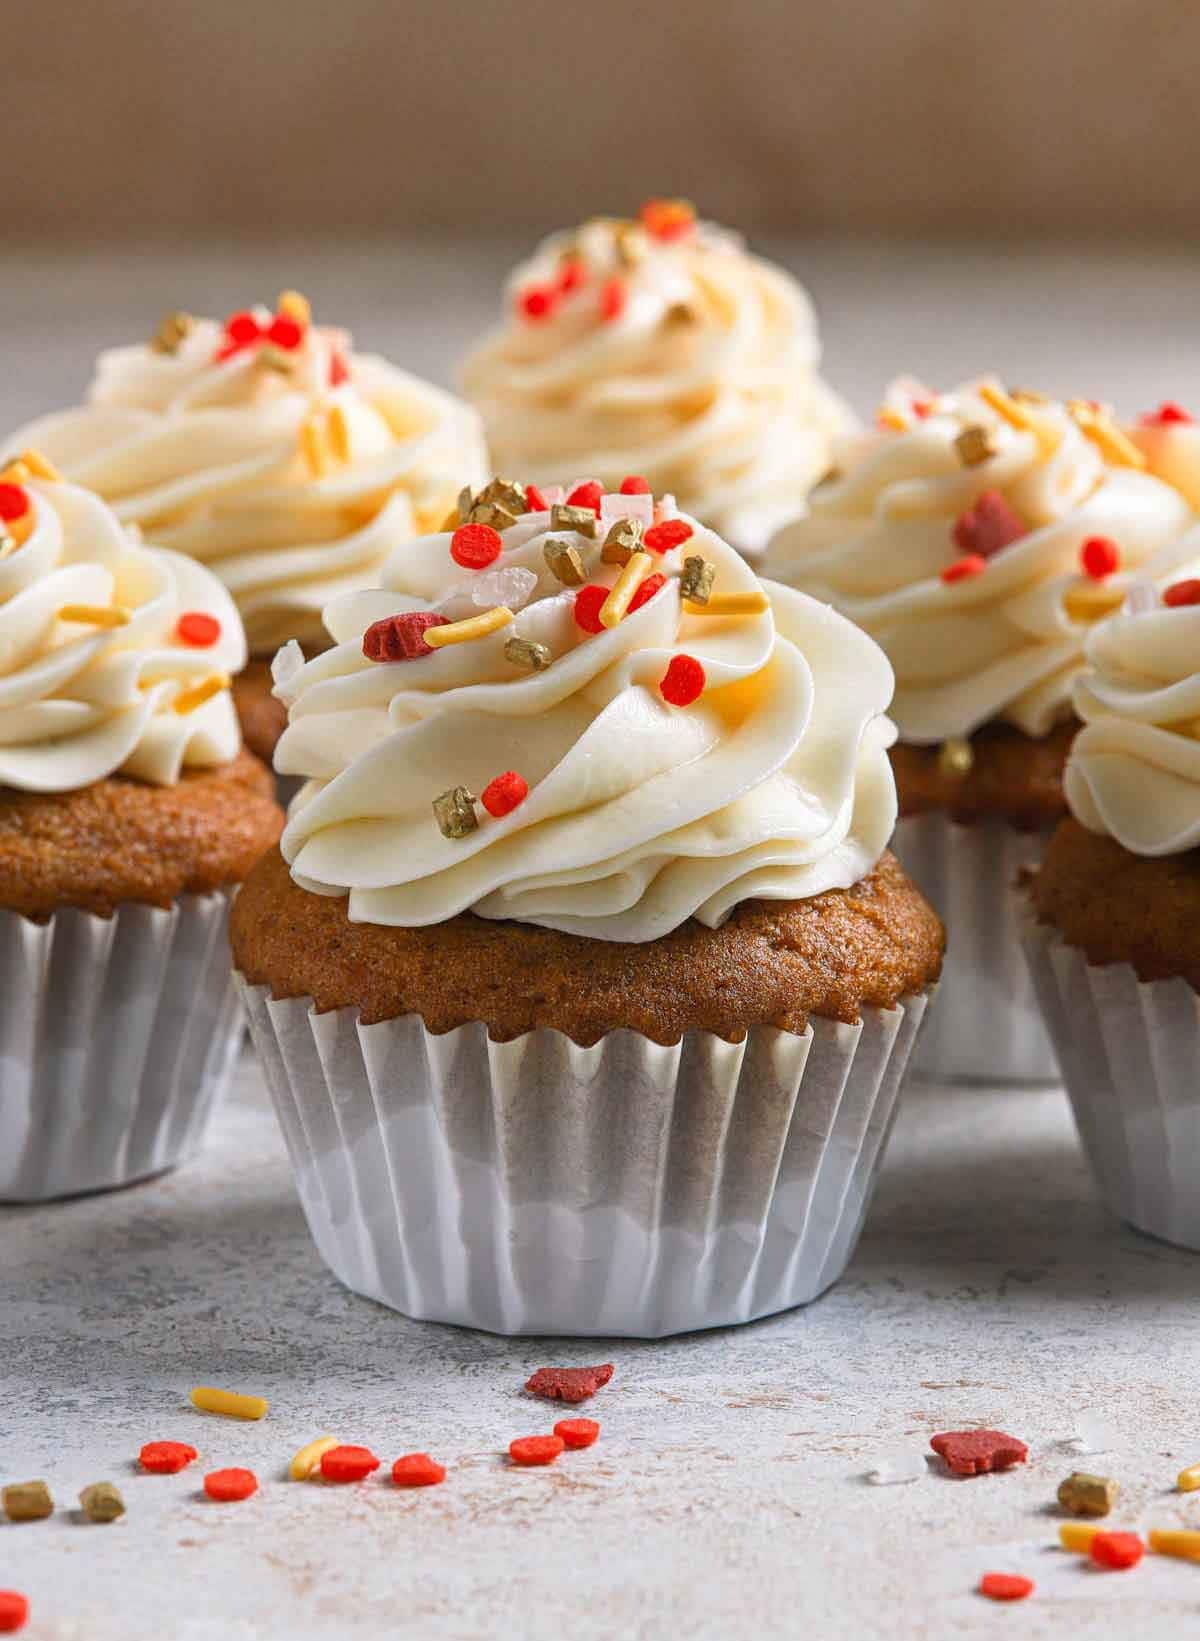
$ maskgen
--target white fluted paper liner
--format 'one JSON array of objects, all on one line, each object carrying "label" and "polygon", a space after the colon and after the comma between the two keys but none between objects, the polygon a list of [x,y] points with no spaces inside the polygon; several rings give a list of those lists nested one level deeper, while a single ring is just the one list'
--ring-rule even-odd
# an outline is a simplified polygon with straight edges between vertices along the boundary
[{"label": "white fluted paper liner", "polygon": [[892,1010],[866,1010],[857,1026],[813,1019],[803,1036],[759,1027],[740,1045],[698,1032],[667,1048],[623,1029],[587,1049],[546,1028],[507,1043],[491,1042],[482,1023],[434,1036],[416,1015],[364,1026],[353,1009],[319,1014],[307,998],[279,1001],[239,977],[252,1032],[285,1134],[308,1222],[322,1256],[345,1285],[411,1316],[513,1334],[658,1336],[752,1319],[811,1300],[838,1278],[850,1257],[874,1183],[901,1079],[928,995],[909,998]]},{"label": "white fluted paper liner", "polygon": [[994,1083],[1058,1083],[1061,1074],[1036,1001],[1021,951],[1012,887],[1022,866],[1039,863],[1049,831],[1022,831],[998,819],[962,825],[939,812],[901,819],[890,847],[947,926],[947,951],[937,1004],[913,1058],[913,1077],[942,1082],[970,1080]]},{"label": "white fluted paper liner", "polygon": [[1068,945],[1052,927],[1038,923],[1027,896],[1015,896],[1025,953],[1045,1020],[1057,1050],[1080,1137],[1104,1199],[1113,1212],[1141,1230],[1175,1244],[1200,1251],[1200,997],[1182,977],[1143,983],[1129,964],[1090,965],[1082,949]]},{"label": "white fluted paper liner", "polygon": [[198,1147],[209,1114],[232,1074],[243,1030],[240,1004],[232,980],[227,940],[229,894],[184,897],[168,910],[126,902],[108,919],[75,909],[59,912],[42,924],[10,911],[0,912],[0,1201],[36,1201],[125,1185],[175,1166]]}]

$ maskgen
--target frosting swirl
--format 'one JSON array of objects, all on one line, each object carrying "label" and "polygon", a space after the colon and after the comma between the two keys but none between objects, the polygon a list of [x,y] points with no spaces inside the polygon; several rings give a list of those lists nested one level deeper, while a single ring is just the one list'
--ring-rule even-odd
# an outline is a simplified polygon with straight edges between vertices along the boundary
[{"label": "frosting swirl", "polygon": [[[1085,655],[1090,668],[1077,679],[1074,692],[1075,709],[1085,726],[1075,739],[1065,775],[1065,794],[1073,814],[1090,831],[1112,835],[1126,850],[1145,856],[1162,856],[1200,847],[1200,579],[1189,587],[1196,601],[1174,607],[1163,603],[1147,588],[1144,600],[1099,624],[1089,636]],[[1200,531],[1190,537],[1192,577],[1200,577]]]},{"label": "frosting swirl", "polygon": [[[281,848],[298,883],[319,893],[348,894],[351,919],[410,926],[435,924],[466,910],[616,941],[651,941],[693,916],[714,927],[744,898],[796,899],[857,882],[879,859],[893,828],[897,804],[888,760],[891,671],[877,646],[832,611],[793,591],[760,583],[741,558],[712,531],[682,517],[674,528],[682,543],[649,555],[646,600],[609,627],[589,613],[625,572],[602,558],[604,536],[621,511],[649,522],[651,498],[607,496],[596,537],[552,526],[548,512],[528,513],[496,539],[503,551],[487,570],[466,572],[455,562],[449,533],[419,538],[390,558],[379,590],[341,596],[325,613],[337,647],[302,666],[295,652],[278,663],[279,688],[291,714],[275,758],[279,772],[309,777],[292,807]],[[371,662],[364,653],[364,633],[395,615],[468,617],[504,597],[515,617],[489,635],[395,662]],[[508,770],[527,782],[528,796],[503,815],[485,814],[465,836],[443,836],[430,806],[444,789],[461,785],[476,794]],[[680,599],[681,574],[685,557],[703,558],[715,571],[714,595],[741,594],[749,613],[706,615]],[[701,664],[706,687],[689,705],[672,706],[664,696],[666,672],[684,655]],[[565,587],[550,569],[559,543],[578,553],[587,588]],[[541,670],[521,671],[510,654],[512,640],[541,647]]]},{"label": "frosting swirl", "polygon": [[467,394],[482,412],[493,460],[540,483],[567,473],[587,473],[614,489],[626,474],[643,474],[657,491],[672,491],[684,507],[749,553],[761,551],[775,527],[800,512],[809,488],[828,466],[830,434],[853,426],[851,414],[817,375],[820,352],[813,310],[804,289],[783,270],[746,253],[739,238],[708,225],[684,221],[683,231],[655,233],[639,223],[602,219],[547,239],[509,281],[511,316],[470,354],[462,371]]},{"label": "frosting swirl", "polygon": [[[259,309],[221,326],[209,320],[193,321],[170,352],[148,343],[103,352],[85,406],[40,419],[16,437],[38,447],[71,479],[97,491],[153,542],[207,563],[234,593],[253,652],[271,652],[291,636],[308,643],[321,641],[320,610],[339,591],[373,584],[395,540],[440,526],[460,486],[483,477],[483,441],[475,414],[452,396],[374,356],[353,353],[347,333],[306,323],[284,332],[290,348],[271,343],[272,315]],[[240,320],[258,324],[258,336],[231,351],[230,332]]]},{"label": "frosting swirl", "polygon": [[232,760],[242,744],[227,675],[245,665],[246,646],[236,607],[217,578],[187,557],[141,545],[99,497],[72,484],[22,477],[20,484],[3,486],[23,499],[22,529],[0,548],[0,784],[31,791],[59,792],[77,789],[119,771],[162,786],[176,783],[184,767],[210,767]]},{"label": "frosting swirl", "polygon": [[[902,739],[919,744],[966,736],[991,719],[1007,721],[1031,736],[1042,736],[1070,712],[1071,690],[1090,625],[1119,604],[1135,570],[1163,583],[1190,551],[1179,543],[1193,516],[1177,490],[1139,469],[1137,454],[1096,407],[1015,399],[987,380],[936,396],[907,381],[894,385],[880,414],[885,426],[843,443],[837,454],[840,472],[810,497],[809,514],[778,533],[767,557],[767,571],[830,603],[876,638],[895,667],[897,686],[892,712]],[[1097,537],[1102,548],[1084,550]]]}]

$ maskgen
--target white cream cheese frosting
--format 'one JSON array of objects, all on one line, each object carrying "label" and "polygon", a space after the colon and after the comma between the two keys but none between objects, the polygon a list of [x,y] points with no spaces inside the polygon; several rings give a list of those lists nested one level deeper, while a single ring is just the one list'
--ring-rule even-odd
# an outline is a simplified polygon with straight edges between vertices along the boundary
[{"label": "white cream cheese frosting", "polygon": [[1085,726],[1075,738],[1065,774],[1065,793],[1070,809],[1089,831],[1111,835],[1128,851],[1145,856],[1162,856],[1200,847],[1200,532],[1192,535],[1191,575],[1171,585],[1163,598],[1152,588],[1138,589],[1123,611],[1100,623],[1089,636],[1086,653],[1088,668],[1075,682],[1075,710]]},{"label": "white cream cheese frosting", "polygon": [[988,721],[1002,720],[1037,738],[1070,714],[1072,688],[1090,626],[1118,605],[1135,573],[1164,585],[1190,555],[1182,539],[1194,517],[1178,490],[1145,471],[1137,451],[1099,407],[1012,396],[986,379],[939,395],[904,380],[888,392],[877,429],[839,444],[836,474],[810,497],[809,513],[776,535],[764,564],[767,572],[833,605],[879,641],[895,668],[897,684],[892,713],[902,739],[920,744],[967,736]]},{"label": "white cream cheese frosting", "polygon": [[9,470],[0,497],[9,518],[7,539],[0,540],[0,785],[38,792],[73,791],[120,771],[160,786],[176,783],[184,769],[214,767],[234,759],[242,741],[228,679],[246,663],[246,644],[234,602],[216,577],[187,557],[141,544],[99,497],[75,485],[34,477],[13,482]]},{"label": "white cream cheese frosting", "polygon": [[[101,355],[86,406],[43,418],[16,434],[13,444],[38,446],[67,477],[102,494],[123,521],[139,524],[148,540],[206,563],[235,595],[253,653],[273,652],[285,640],[318,641],[321,608],[341,591],[373,584],[395,541],[440,526],[461,485],[482,480],[486,459],[477,416],[456,398],[375,356],[354,353],[347,333],[309,323],[302,308],[288,330],[289,314],[257,309],[226,322],[192,321],[162,342],[116,348]],[[259,333],[238,346],[229,331],[239,324]],[[272,330],[291,346],[271,341]]]},{"label": "white cream cheese frosting", "polygon": [[[762,583],[716,533],[684,515],[673,528],[689,538],[666,551],[636,554],[654,574],[643,603],[606,628],[594,613],[624,570],[603,560],[603,541],[614,518],[673,517],[673,504],[605,496],[596,537],[554,525],[548,511],[528,512],[495,539],[499,557],[481,571],[461,568],[450,532],[419,538],[390,557],[379,588],[336,598],[324,615],[335,647],[304,665],[294,646],[277,661],[278,693],[291,708],[275,767],[308,780],[293,804],[281,848],[298,884],[322,894],[347,895],[352,920],[408,926],[433,925],[466,910],[614,941],[652,941],[692,917],[715,927],[745,898],[796,899],[855,884],[875,865],[893,830],[897,803],[889,765],[891,670],[878,646],[831,610],[795,591]],[[456,621],[485,612],[507,600],[495,631],[403,661],[370,661],[368,631],[398,614]],[[476,796],[511,770],[528,789],[523,801],[499,816],[471,805],[477,824],[463,836],[445,836],[434,817],[433,800],[457,786]],[[715,572],[712,600],[739,594],[744,614],[706,614],[680,598],[681,575],[687,558],[702,558]],[[679,706],[663,696],[668,668],[692,669],[703,668],[703,693]],[[575,550],[585,588],[563,584],[550,568],[546,548]],[[540,646],[541,670],[525,671],[512,659],[512,642]]]},{"label": "white cream cheese frosting", "polygon": [[509,281],[509,316],[468,356],[462,373],[466,392],[482,413],[494,463],[540,484],[568,472],[586,473],[614,489],[627,474],[645,475],[656,492],[673,491],[682,506],[748,553],[760,552],[777,525],[801,512],[807,492],[828,466],[831,434],[854,425],[849,412],[820,378],[817,327],[808,295],[787,272],[747,253],[737,236],[687,218],[663,225],[646,206],[640,223],[603,218],[547,239]]}]

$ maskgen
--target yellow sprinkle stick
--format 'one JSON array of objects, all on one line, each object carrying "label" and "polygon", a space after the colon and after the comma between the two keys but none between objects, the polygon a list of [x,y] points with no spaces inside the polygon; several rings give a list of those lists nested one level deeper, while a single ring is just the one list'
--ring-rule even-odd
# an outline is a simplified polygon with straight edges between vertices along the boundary
[{"label": "yellow sprinkle stick", "polygon": [[291,1460],[289,1467],[289,1474],[292,1479],[300,1481],[311,1479],[319,1470],[321,1457],[326,1452],[339,1445],[338,1438],[327,1435],[313,1440],[300,1449]]},{"label": "yellow sprinkle stick", "polygon": [[1081,1522],[1065,1522],[1059,1526],[1059,1536],[1062,1546],[1069,1551],[1086,1554],[1089,1550],[1092,1541],[1096,1534],[1106,1530],[1100,1526]]},{"label": "yellow sprinkle stick", "polygon": [[62,476],[49,459],[36,450],[31,449],[22,452],[19,461],[27,469],[27,475],[49,481],[60,481]]},{"label": "yellow sprinkle stick", "polygon": [[1151,1550],[1159,1554],[1196,1561],[1200,1559],[1200,1531],[1180,1529],[1151,1529],[1148,1536]]},{"label": "yellow sprinkle stick", "polygon": [[[230,687],[230,680],[227,674],[216,673],[183,690],[174,698],[172,705],[175,712],[180,715],[188,714],[204,704],[218,694]],[[221,1395],[226,1393],[205,1391],[204,1394]],[[260,1418],[261,1414],[239,1415]],[[262,1403],[262,1411],[266,1411],[266,1404]],[[193,1399],[199,1392],[193,1392]]]},{"label": "yellow sprinkle stick", "polygon": [[62,621],[104,628],[116,628],[128,625],[131,619],[131,613],[125,606],[95,606],[83,604],[68,604],[61,607],[58,612],[58,619]]},{"label": "yellow sprinkle stick", "polygon": [[331,465],[331,454],[326,423],[319,417],[313,416],[302,423],[299,434],[301,451],[313,477],[320,478],[328,472]]},{"label": "yellow sprinkle stick", "polygon": [[505,606],[497,606],[477,616],[440,626],[426,628],[421,635],[427,644],[434,649],[477,639],[502,629],[513,621],[512,611]]},{"label": "yellow sprinkle stick", "polygon": [[235,1393],[211,1387],[200,1386],[193,1389],[190,1394],[191,1403],[200,1410],[238,1419],[252,1421],[261,1419],[268,1411],[269,1403],[265,1398]]},{"label": "yellow sprinkle stick", "polygon": [[903,432],[908,430],[909,424],[902,414],[887,406],[881,406],[877,413],[877,421],[881,427],[894,431]]},{"label": "yellow sprinkle stick", "polygon": [[1147,467],[1147,458],[1105,410],[1097,410],[1085,401],[1072,400],[1067,407],[1083,434],[1097,446],[1105,460],[1111,463],[1141,469]]},{"label": "yellow sprinkle stick", "polygon": [[643,550],[631,553],[599,611],[599,620],[604,627],[613,628],[622,620],[638,587],[654,571],[650,552]]},{"label": "yellow sprinkle stick", "polygon": [[0,470],[0,482],[22,485],[34,476],[26,461],[22,458],[14,458],[6,463]]},{"label": "yellow sprinkle stick", "polygon": [[745,592],[711,595],[707,603],[701,604],[687,600],[683,601],[685,612],[690,615],[713,615],[728,616],[761,614],[769,609],[769,601],[765,593],[759,590]]},{"label": "yellow sprinkle stick", "polygon": [[312,314],[311,305],[306,297],[294,290],[289,289],[280,293],[276,306],[277,313],[294,319],[297,323],[307,326],[311,321]]},{"label": "yellow sprinkle stick", "polygon": [[1032,433],[1043,455],[1052,454],[1059,441],[1057,432],[1042,421],[1037,414],[996,384],[984,381],[978,388],[979,397],[1014,429]]},{"label": "yellow sprinkle stick", "polygon": [[1200,1489],[1200,1464],[1196,1464],[1186,1468],[1179,1473],[1176,1484],[1179,1491],[1188,1492]]},{"label": "yellow sprinkle stick", "polygon": [[351,457],[350,426],[343,405],[337,404],[330,410],[327,423],[329,444],[336,461],[343,464],[349,464]]}]

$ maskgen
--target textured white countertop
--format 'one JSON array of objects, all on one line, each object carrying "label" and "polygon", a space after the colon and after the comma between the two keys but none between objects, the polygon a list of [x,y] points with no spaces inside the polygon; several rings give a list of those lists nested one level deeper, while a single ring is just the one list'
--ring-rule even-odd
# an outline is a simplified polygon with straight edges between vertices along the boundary
[{"label": "textured white countertop", "polygon": [[[814,1307],[750,1327],[651,1345],[516,1342],[408,1321],[341,1290],[310,1244],[257,1071],[248,1058],[204,1156],[174,1176],[123,1193],[39,1209],[0,1209],[0,1481],[46,1476],[62,1509],[50,1522],[0,1526],[0,1586],[24,1589],[35,1603],[30,1641],[257,1641],[261,1638],[520,1637],[550,1641],[981,1635],[1172,1636],[1200,1620],[1200,1569],[1154,1557],[1129,1574],[1103,1574],[1056,1550],[1055,1487],[1073,1467],[1115,1474],[1126,1489],[1119,1524],[1200,1524],[1200,1502],[1170,1492],[1177,1469],[1200,1458],[1195,1377],[1200,1260],[1119,1227],[1097,1205],[1060,1092],[920,1091],[908,1095],[864,1238],[846,1279]],[[865,409],[888,374],[910,367],[940,383],[988,366],[1028,385],[1114,398],[1130,411],[1168,395],[1200,403],[1200,282],[1189,259],[1057,252],[1029,256],[826,243],[789,251],[823,308],[828,375]],[[296,284],[373,346],[439,378],[490,310],[507,250],[392,245],[311,256],[302,249],[77,259],[8,254],[0,282],[0,427],[79,396],[96,346],[148,331],[163,307],[221,311]],[[614,1382],[583,1410],[604,1423],[600,1444],[545,1471],[514,1473],[501,1458],[511,1436],[549,1427],[557,1414],[521,1391],[533,1366],[608,1358],[616,1362]],[[430,1492],[306,1487],[281,1480],[290,1453],[327,1428],[384,1456],[426,1448],[452,1467],[447,1484]],[[920,1453],[936,1429],[993,1423],[1030,1442],[1030,1466],[1004,1476],[873,1487],[862,1478],[881,1453]],[[273,1404],[261,1425],[236,1425],[192,1412],[186,1391],[199,1381],[262,1392]],[[197,1491],[202,1470],[244,1462],[259,1471],[261,1492],[242,1505],[212,1506]],[[102,1478],[123,1487],[129,1515],[110,1529],[81,1524],[71,1509],[81,1485]],[[136,1474],[139,1445],[160,1436],[194,1441],[202,1462],[174,1479]],[[1006,1612],[970,1593],[984,1570],[1023,1571],[1039,1581],[1034,1599]],[[1109,1423],[1116,1451],[1087,1459],[1063,1446],[1081,1416]]]}]

